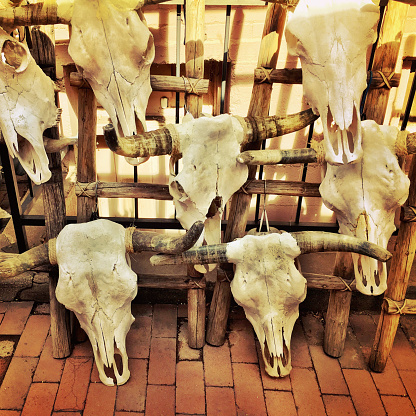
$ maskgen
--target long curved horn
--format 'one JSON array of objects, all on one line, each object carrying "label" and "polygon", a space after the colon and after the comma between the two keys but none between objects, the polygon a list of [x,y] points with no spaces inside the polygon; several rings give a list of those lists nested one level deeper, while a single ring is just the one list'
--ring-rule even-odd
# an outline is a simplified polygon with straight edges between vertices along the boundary
[{"label": "long curved horn", "polygon": [[312,109],[308,109],[295,114],[288,115],[283,117],[272,116],[262,117],[251,117],[239,118],[241,122],[244,120],[243,128],[246,130],[246,136],[243,145],[247,143],[261,141],[269,138],[276,137],[296,131],[300,130],[309,125],[319,117],[313,113]]},{"label": "long curved horn", "polygon": [[335,251],[352,252],[368,256],[384,262],[391,258],[392,254],[387,250],[373,243],[351,236],[326,232],[310,231],[306,232],[292,232],[291,235],[297,242],[302,254],[327,251]]},{"label": "long curved horn", "polygon": [[178,254],[190,249],[196,242],[202,233],[204,226],[203,222],[199,221],[194,223],[184,236],[176,237],[170,237],[159,233],[135,230],[132,234],[131,244],[134,252],[147,251],[152,251],[161,253]]},{"label": "long curved horn", "polygon": [[155,156],[171,154],[173,141],[169,129],[166,127],[136,135],[122,137],[118,137],[112,124],[109,124],[104,127],[104,137],[108,147],[116,154],[128,157],[140,157]]},{"label": "long curved horn", "polygon": [[50,239],[49,242],[33,248],[11,259],[1,262],[0,263],[0,281],[4,279],[10,278],[29,270],[43,265],[50,264],[49,255],[49,244],[53,244],[56,243],[56,239]]},{"label": "long curved horn", "polygon": [[237,162],[248,165],[264,165],[285,164],[308,163],[317,163],[317,155],[315,150],[311,148],[305,148],[303,149],[275,150],[275,149],[258,150],[244,151],[237,156]]},{"label": "long curved horn", "polygon": [[202,246],[188,250],[176,256],[162,255],[156,255],[151,257],[150,261],[152,265],[163,265],[170,264],[168,265],[179,264],[199,264],[222,263],[228,262],[226,252],[227,246],[226,242],[221,244]]}]

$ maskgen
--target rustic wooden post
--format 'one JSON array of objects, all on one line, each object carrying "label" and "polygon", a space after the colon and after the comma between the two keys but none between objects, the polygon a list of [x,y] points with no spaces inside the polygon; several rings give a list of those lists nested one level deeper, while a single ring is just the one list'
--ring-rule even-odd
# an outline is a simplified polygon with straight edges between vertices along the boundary
[{"label": "rustic wooden post", "polygon": [[[394,2],[388,2],[374,58],[372,71],[382,71],[386,77],[395,71],[404,26],[409,6],[405,4]],[[340,292],[335,290],[331,290],[327,314],[325,330],[324,349],[327,354],[336,357],[342,356],[344,346],[350,306],[351,296],[350,292]],[[375,120],[379,124],[383,124],[390,91],[388,88],[369,89],[366,100],[364,110],[367,119]],[[335,270],[341,270],[341,274],[337,274],[347,280],[348,276],[342,272],[350,269],[352,261],[351,255],[347,260],[343,256],[336,259],[341,259],[341,263],[336,260]],[[350,262],[347,264],[341,264],[346,261]]]},{"label": "rustic wooden post", "polygon": [[[388,278],[388,287],[384,297],[396,301],[403,301],[405,298],[410,272],[414,258],[416,246],[416,222],[402,222],[399,229],[395,250],[393,255]],[[393,314],[387,312],[382,308],[379,320],[376,334],[369,361],[369,365],[372,370],[378,372],[382,372],[386,365],[388,357],[392,348],[400,317],[400,310]],[[406,205],[412,206],[416,206],[416,159],[413,155],[409,172],[410,186],[409,196]]]},{"label": "rustic wooden post", "polygon": [[[97,105],[95,95],[91,88],[88,86],[78,89],[78,149],[77,172],[77,181],[85,183],[96,182],[96,139],[97,117]],[[96,198],[92,198],[85,195],[81,192],[77,199],[77,222],[81,223],[89,221],[95,208]]]},{"label": "rustic wooden post", "polygon": [[[204,74],[204,46],[203,42],[205,34],[205,0],[186,0],[186,24],[185,65],[186,77],[190,83],[189,78],[203,79]],[[188,345],[192,348],[202,348],[205,343],[205,317],[206,301],[205,288],[192,288],[188,290]],[[197,94],[193,92],[185,94],[186,109],[192,114],[194,118],[198,118],[202,111],[203,97]],[[187,269],[187,274],[190,279],[196,279],[200,280],[203,275],[195,270],[191,264]]]},{"label": "rustic wooden post", "polygon": [[[232,269],[226,265],[222,265],[223,270],[219,270],[216,284],[208,318],[207,331],[207,342],[213,345],[223,345],[225,338],[226,326],[231,296],[229,279],[225,278],[226,275],[232,275]],[[265,20],[258,62],[258,67],[273,69],[276,65],[287,16],[287,6],[278,4],[269,4]],[[248,217],[251,195],[241,193],[233,195],[227,228],[225,235],[225,241],[231,241],[236,238],[244,235]],[[254,83],[247,116],[268,116],[272,89],[272,84],[266,83]],[[261,146],[261,142],[246,145],[243,150],[258,150]],[[254,179],[256,172],[256,166],[250,166],[248,179]]]},{"label": "rustic wooden post", "polygon": [[[43,184],[43,198],[46,232],[48,239],[55,238],[66,224],[66,212],[60,153],[49,154],[49,167],[52,173],[52,177],[48,182]],[[55,295],[55,291],[58,280],[58,270],[50,271],[49,288],[50,302],[51,332],[53,348],[53,356],[56,358],[64,358],[70,355],[72,346],[71,344],[70,313],[63,305],[58,302]],[[54,80],[56,80],[54,39],[54,31],[53,27],[46,26],[41,28],[33,28],[31,33],[33,48],[31,52],[38,65]],[[45,131],[44,135],[53,139],[59,139],[58,126]]]}]

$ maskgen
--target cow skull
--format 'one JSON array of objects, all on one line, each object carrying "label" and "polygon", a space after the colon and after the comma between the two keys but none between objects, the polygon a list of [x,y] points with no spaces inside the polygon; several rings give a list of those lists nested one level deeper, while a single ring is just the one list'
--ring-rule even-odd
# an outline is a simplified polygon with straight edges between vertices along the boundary
[{"label": "cow skull", "polygon": [[391,255],[387,250],[353,237],[320,232],[280,233],[273,232],[247,236],[226,244],[199,247],[190,249],[179,256],[155,256],[151,258],[152,264],[174,264],[183,263],[204,264],[218,262],[231,262],[235,264],[234,278],[230,285],[235,301],[244,308],[246,316],[252,324],[260,343],[267,373],[274,377],[282,377],[290,373],[291,367],[290,342],[294,324],[299,314],[298,309],[299,303],[303,301],[306,295],[306,281],[294,265],[294,259],[301,254],[320,251],[353,251],[378,258],[385,262]]},{"label": "cow skull", "polygon": [[[186,230],[197,220],[205,222],[205,230],[204,237],[208,245],[221,242],[220,223],[225,204],[229,199],[247,180],[248,170],[246,166],[237,163],[236,158],[240,151],[240,146],[244,138],[244,133],[241,123],[236,119],[228,115],[223,115],[211,118],[205,117],[194,119],[189,113],[184,119],[183,124],[176,127],[178,146],[178,151],[182,156],[182,168],[177,175],[171,170],[169,184],[169,191],[173,198],[176,211],[177,218]],[[173,154],[172,161],[177,160]]]},{"label": "cow skull", "polygon": [[0,74],[0,128],[7,145],[10,154],[18,159],[32,181],[37,184],[44,183],[50,179],[51,173],[48,167],[48,160],[43,143],[43,131],[56,124],[59,116],[58,110],[55,105],[54,84],[50,78],[44,74],[32,57],[26,45],[20,43],[0,28],[1,69]]},{"label": "cow skull", "polygon": [[[324,180],[320,186],[320,192],[326,206],[335,212],[339,223],[341,233],[359,237],[385,248],[395,228],[394,221],[395,211],[407,199],[409,188],[409,180],[399,166],[395,152],[395,145],[398,129],[392,126],[379,126],[374,121],[368,120],[361,123],[362,133],[363,157],[359,163],[351,165],[335,166],[328,165]],[[387,289],[387,276],[386,265],[376,260],[353,254],[357,290],[368,295],[379,295]]]},{"label": "cow skull", "polygon": [[[101,219],[92,222],[66,225],[56,239],[52,239],[47,243],[33,248],[11,259],[0,263],[0,276],[4,279],[45,264],[59,264],[59,277],[56,293],[57,300],[74,312],[91,342],[100,379],[105,385],[113,385],[113,379],[105,374],[104,367],[113,368],[117,384],[122,385],[129,379],[128,360],[125,341],[127,333],[134,319],[131,313],[131,302],[137,292],[137,276],[130,268],[126,259],[126,252],[153,251],[168,253],[179,253],[192,247],[202,232],[203,223],[195,223],[185,235],[178,237],[172,237],[152,232],[144,232],[130,228],[126,231],[122,226],[107,220]],[[115,351],[122,356],[123,372],[119,374],[114,357]]]},{"label": "cow skull", "polygon": [[109,114],[117,133],[122,136],[127,136],[141,133],[146,130],[145,113],[151,91],[150,78],[150,66],[153,61],[155,53],[153,37],[148,28],[144,16],[140,10],[136,10],[139,1],[91,0],[75,0],[71,19],[72,31],[68,51],[84,78],[88,80],[99,102]]},{"label": "cow skull", "polygon": [[314,112],[321,116],[324,134],[324,146],[328,163],[337,165],[356,162],[362,157],[360,118],[359,107],[362,93],[366,87],[367,70],[366,65],[367,51],[376,38],[376,27],[379,17],[379,9],[369,0],[300,0],[293,14],[289,19],[286,30],[286,36],[289,53],[300,58],[302,69],[304,95]]},{"label": "cow skull", "polygon": [[[58,301],[74,312],[91,343],[100,379],[106,385],[114,385],[113,379],[105,374],[104,367],[113,368],[118,385],[124,384],[130,376],[125,340],[134,318],[131,313],[131,302],[137,294],[137,276],[130,268],[126,260],[125,231],[124,226],[105,220],[99,220],[81,224],[70,224],[63,229],[56,240],[56,255],[59,268],[59,278],[55,293]],[[114,357],[115,344],[117,352],[122,356],[122,374],[119,374]]]}]

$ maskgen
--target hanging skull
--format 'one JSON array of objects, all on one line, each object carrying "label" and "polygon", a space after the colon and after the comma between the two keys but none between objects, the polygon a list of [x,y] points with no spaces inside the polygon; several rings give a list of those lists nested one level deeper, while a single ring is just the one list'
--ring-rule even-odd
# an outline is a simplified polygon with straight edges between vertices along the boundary
[{"label": "hanging skull", "polygon": [[[395,145],[398,132],[398,128],[391,126],[380,126],[371,120],[361,122],[362,135],[363,157],[359,163],[350,165],[334,166],[328,165],[324,180],[320,186],[320,192],[326,206],[335,212],[339,223],[341,233],[359,237],[385,248],[395,228],[394,222],[395,210],[406,201],[409,189],[409,180],[399,166],[395,151]],[[387,289],[387,276],[386,265],[375,260],[357,254],[353,254],[357,290],[368,295],[379,295]]]},{"label": "hanging skull", "polygon": [[84,78],[88,80],[98,101],[102,105],[109,115],[118,135],[127,136],[141,133],[146,130],[145,113],[151,91],[150,78],[150,67],[155,55],[153,36],[147,26],[138,1],[92,0],[75,0],[71,19],[72,31],[68,51]]},{"label": "hanging skull", "polygon": [[0,128],[7,145],[10,155],[17,158],[32,181],[38,185],[49,180],[51,176],[48,166],[48,158],[44,148],[43,139],[43,131],[56,124],[58,117],[58,110],[55,105],[54,84],[50,78],[44,74],[32,57],[27,47],[9,35],[0,28],[1,69],[0,74]]},{"label": "hanging skull", "polygon": [[293,14],[287,23],[286,36],[289,52],[301,59],[304,95],[316,115],[320,115],[323,125],[326,160],[331,164],[340,164],[356,162],[362,157],[360,118],[360,103],[362,94],[366,86],[367,73],[366,58],[368,49],[376,39],[376,27],[379,17],[379,8],[370,0],[300,0]]},{"label": "hanging skull", "polygon": [[254,233],[257,235],[247,235],[230,243],[193,248],[177,256],[158,255],[151,258],[151,262],[155,265],[184,263],[199,264],[231,262],[235,264],[234,278],[231,283],[231,289],[236,302],[242,306],[248,319],[252,324],[260,343],[267,373],[274,377],[282,377],[290,373],[291,367],[290,342],[294,324],[299,314],[299,305],[306,297],[306,281],[294,265],[294,259],[301,254],[323,251],[351,251],[374,257],[385,262],[391,255],[388,251],[360,239],[348,236],[321,232],[303,232],[285,233],[274,232],[270,233]]}]

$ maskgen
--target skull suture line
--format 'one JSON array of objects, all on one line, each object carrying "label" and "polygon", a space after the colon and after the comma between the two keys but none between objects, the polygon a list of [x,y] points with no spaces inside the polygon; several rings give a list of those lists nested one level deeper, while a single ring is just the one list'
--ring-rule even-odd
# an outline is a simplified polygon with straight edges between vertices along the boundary
[{"label": "skull suture line", "polygon": [[362,93],[366,87],[367,72],[366,61],[367,51],[377,37],[375,29],[379,18],[379,9],[369,0],[300,0],[293,14],[289,19],[286,30],[286,36],[289,52],[301,59],[304,95],[314,112],[321,116],[324,133],[324,146],[328,163],[333,164],[354,163],[362,157],[360,118],[359,107]]},{"label": "skull suture line", "polygon": [[0,28],[0,44],[1,58],[0,67],[0,126],[10,154],[18,159],[33,182],[37,184],[43,183],[49,180],[51,176],[48,166],[48,160],[43,142],[43,131],[57,123],[58,111],[55,105],[54,84],[50,78],[44,74],[32,57],[26,45],[20,43]]},{"label": "skull suture line", "polygon": [[[398,132],[398,128],[391,126],[379,126],[374,121],[369,120],[361,122],[362,134],[363,157],[359,163],[351,165],[334,166],[328,165],[324,180],[320,186],[320,191],[325,205],[336,213],[340,228],[340,232],[365,239],[385,248],[395,228],[394,219],[396,209],[406,201],[409,189],[409,180],[400,168],[397,159],[394,148]],[[368,295],[379,295],[387,289],[387,276],[386,265],[377,261],[357,254],[353,254],[357,290]]]},{"label": "skull suture line", "polygon": [[[241,123],[235,118],[228,115],[223,115],[211,118],[203,117],[194,120],[191,115],[187,115],[182,125],[178,125],[172,132],[179,144],[178,153],[182,154],[182,168],[176,176],[171,170],[169,189],[174,201],[177,212],[177,218],[186,230],[196,221],[205,221],[205,231],[199,242],[201,245],[204,237],[208,245],[221,242],[221,231],[220,222],[224,207],[229,198],[244,184],[247,179],[248,171],[247,167],[238,163],[236,159],[240,151],[240,146],[244,138],[244,133]],[[171,160],[175,162],[175,154]]]},{"label": "skull suture line", "polygon": [[320,232],[312,232],[284,233],[280,234],[277,230],[271,233],[255,233],[229,243],[193,248],[177,256],[158,255],[151,258],[151,263],[155,265],[188,263],[193,264],[200,264],[232,262],[236,265],[231,289],[235,299],[244,309],[247,317],[252,324],[261,345],[266,370],[270,376],[279,377],[287,375],[291,369],[290,342],[294,324],[299,314],[298,309],[299,303],[306,297],[306,281],[294,265],[294,259],[301,254],[322,251],[350,251],[371,256],[385,262],[391,255],[387,250],[357,238],[343,235]]},{"label": "skull suture line", "polygon": [[155,55],[153,36],[148,29],[144,16],[140,10],[135,10],[139,1],[91,0],[75,0],[71,22],[72,30],[68,51],[80,71],[90,84],[98,101],[108,113],[116,130],[117,134],[127,136],[141,133],[146,130],[145,113],[151,91],[150,78],[150,67]]},{"label": "skull suture line", "polygon": [[[131,302],[137,294],[137,276],[130,268],[126,261],[125,230],[123,226],[106,220],[98,220],[82,224],[71,224],[66,226],[57,237],[56,246],[57,262],[59,266],[59,277],[56,293],[58,301],[74,312],[88,336],[92,346],[96,363],[101,381],[106,385],[114,385],[113,379],[105,374],[104,367],[113,368],[116,379],[118,385],[124,384],[130,377],[125,340],[134,318],[131,313]],[[119,374],[114,357],[114,343],[122,359],[123,372]]]}]

